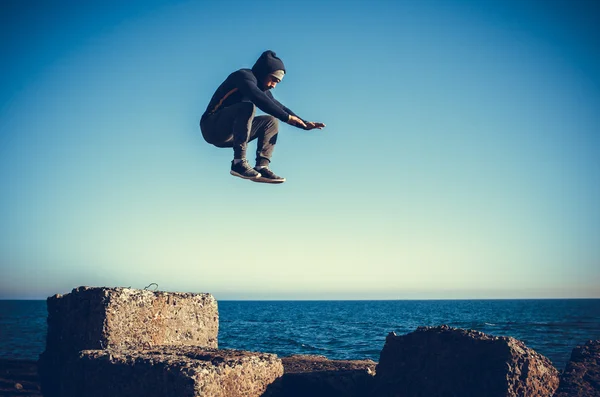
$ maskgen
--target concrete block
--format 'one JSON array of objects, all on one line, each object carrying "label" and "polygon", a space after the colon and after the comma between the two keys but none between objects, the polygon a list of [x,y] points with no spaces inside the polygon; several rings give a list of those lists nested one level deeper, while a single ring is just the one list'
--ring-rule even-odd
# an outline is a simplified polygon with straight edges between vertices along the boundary
[{"label": "concrete block", "polygon": [[281,361],[275,354],[247,352],[236,350],[221,350],[192,347],[169,347],[165,346],[144,350],[88,350],[80,352],[78,357],[68,362],[63,369],[60,394],[61,397],[102,397],[106,396],[117,397],[141,396],[148,397],[198,397],[202,396],[219,397],[257,397],[263,395],[269,385],[283,375],[283,367]]}]

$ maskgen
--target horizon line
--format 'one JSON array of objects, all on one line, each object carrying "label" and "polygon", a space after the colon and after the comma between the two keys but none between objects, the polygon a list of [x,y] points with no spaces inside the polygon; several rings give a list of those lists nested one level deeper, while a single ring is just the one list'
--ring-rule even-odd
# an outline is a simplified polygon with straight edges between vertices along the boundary
[{"label": "horizon line", "polygon": [[[341,298],[333,299],[309,299],[311,298],[287,299],[278,298],[272,299],[243,299],[217,299],[217,301],[226,302],[341,302],[345,301],[350,302],[366,302],[389,301],[505,301],[512,300],[525,301],[548,300],[600,300],[600,297],[537,297],[533,298],[513,297],[501,297],[499,298],[390,298],[368,299],[359,299],[351,298],[345,299]],[[45,301],[49,298],[0,298],[0,301]],[[214,294],[209,294],[214,297]]]}]

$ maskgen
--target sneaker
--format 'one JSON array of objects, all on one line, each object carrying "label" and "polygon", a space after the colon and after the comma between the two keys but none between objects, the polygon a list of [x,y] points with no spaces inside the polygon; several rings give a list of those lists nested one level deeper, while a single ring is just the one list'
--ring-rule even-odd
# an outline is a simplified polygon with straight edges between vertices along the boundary
[{"label": "sneaker", "polygon": [[260,179],[261,174],[251,167],[245,158],[244,160],[235,164],[233,160],[232,162],[230,174],[244,179]]},{"label": "sneaker", "polygon": [[261,177],[257,179],[253,180],[257,182],[278,184],[285,182],[286,178],[278,176],[269,169],[268,167],[258,168],[255,167],[254,170],[260,173]]}]

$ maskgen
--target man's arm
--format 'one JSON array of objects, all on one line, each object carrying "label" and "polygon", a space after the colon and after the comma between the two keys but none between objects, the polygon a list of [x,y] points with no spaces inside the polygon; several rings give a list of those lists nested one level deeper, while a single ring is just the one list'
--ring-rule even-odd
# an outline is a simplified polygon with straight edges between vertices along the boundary
[{"label": "man's arm", "polygon": [[280,107],[289,114],[290,114],[293,116],[297,117],[303,121],[303,122],[307,122],[305,120],[301,118],[295,113],[290,109],[285,106],[276,99],[275,99],[271,93],[272,92],[268,92],[268,94],[273,101]]},{"label": "man's arm", "polygon": [[292,116],[296,117],[305,124],[303,125],[297,124],[293,124],[300,128],[307,130],[311,130],[317,128],[317,129],[321,129],[325,127],[325,123],[315,122],[311,122],[298,117],[293,111],[286,107],[274,98],[270,92],[268,92],[268,95],[272,98],[274,102],[280,106],[281,108]]},{"label": "man's arm", "polygon": [[285,106],[275,99],[269,90],[266,94],[279,106],[290,115],[289,119],[287,123],[302,129],[309,130],[313,128],[310,127],[308,122],[299,117],[291,110]]},{"label": "man's arm", "polygon": [[258,88],[255,81],[250,77],[241,75],[238,87],[241,93],[253,103],[261,110],[266,113],[273,116],[282,121],[287,123],[290,118],[290,114],[279,105],[274,99]]}]

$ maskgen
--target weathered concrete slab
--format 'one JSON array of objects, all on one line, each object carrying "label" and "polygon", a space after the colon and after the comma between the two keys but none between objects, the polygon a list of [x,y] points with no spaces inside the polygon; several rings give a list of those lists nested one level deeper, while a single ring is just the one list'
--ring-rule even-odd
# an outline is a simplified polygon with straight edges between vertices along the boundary
[{"label": "weathered concrete slab", "polygon": [[217,348],[218,326],[218,304],[212,295],[141,290],[125,288],[104,288],[78,287],[68,294],[51,296],[47,301],[48,313],[48,328],[46,349],[40,358],[39,367],[40,378],[44,392],[48,396],[56,396],[57,382],[57,372],[66,360],[83,350],[106,349],[143,349],[158,345],[177,346],[196,346]]},{"label": "weathered concrete slab", "polygon": [[283,375],[283,365],[275,354],[249,352],[234,350],[221,350],[191,347],[168,347],[164,346],[142,351],[132,350],[90,350],[82,351],[77,358],[67,364],[62,373],[60,397],[106,397],[129,397],[133,396],[156,397],[174,396],[181,397],[198,397],[202,396],[221,397],[244,397],[261,396],[270,384]]},{"label": "weathered concrete slab", "polygon": [[582,396],[591,397],[600,397],[600,339],[593,341],[589,341],[583,346],[577,346],[572,352],[570,361],[567,364],[565,370],[560,378],[560,384],[555,397],[578,397]]},{"label": "weathered concrete slab", "polygon": [[218,304],[212,295],[141,290],[124,288],[102,288],[78,287],[68,294],[51,296],[47,301],[48,311],[48,326],[47,349],[68,347],[74,350],[113,348],[123,349],[161,345],[190,345],[216,348],[218,331]]},{"label": "weathered concrete slab", "polygon": [[323,356],[309,355],[295,355],[281,358],[284,369],[284,375],[276,384],[270,388],[270,392],[264,397],[298,397],[302,396],[321,397],[359,397],[368,396],[373,386],[376,363],[370,360],[330,360]]},{"label": "weathered concrete slab", "polygon": [[407,397],[418,396],[505,397],[552,396],[558,386],[558,372],[547,358],[528,348],[520,341],[513,338],[491,336],[477,331],[457,329],[446,326],[438,327],[420,327],[414,332],[401,336],[391,333],[387,338],[376,369],[374,396],[400,396]]}]

